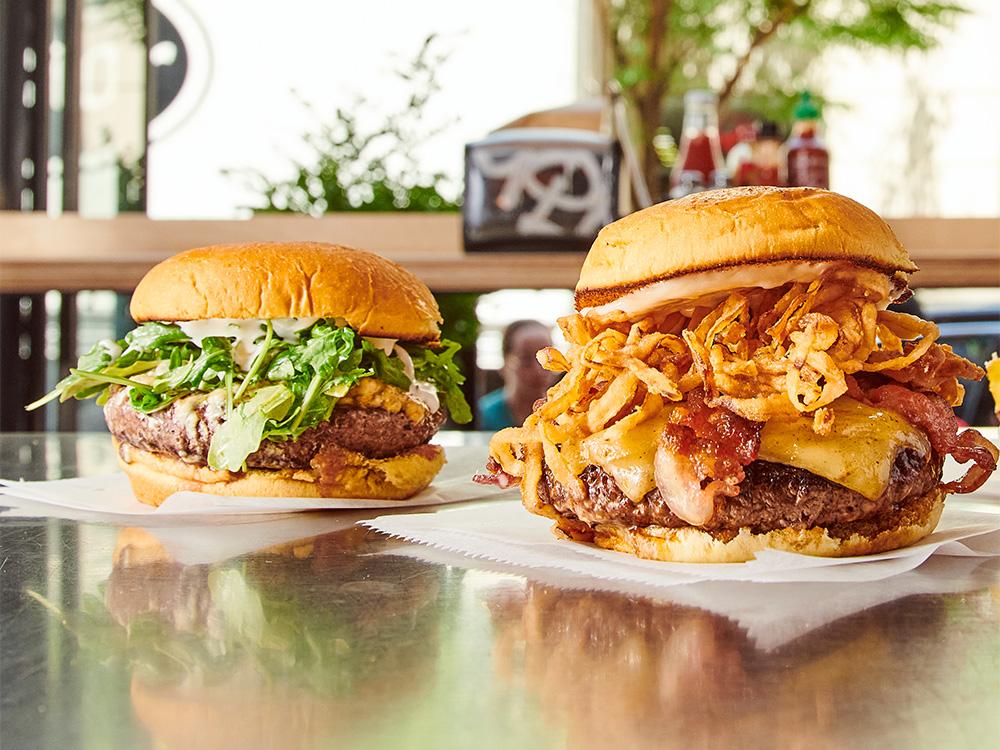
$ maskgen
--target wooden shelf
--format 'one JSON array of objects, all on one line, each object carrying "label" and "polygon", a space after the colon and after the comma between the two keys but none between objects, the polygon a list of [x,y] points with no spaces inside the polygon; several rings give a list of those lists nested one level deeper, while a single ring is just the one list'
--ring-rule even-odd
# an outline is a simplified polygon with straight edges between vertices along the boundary
[{"label": "wooden shelf", "polygon": [[[456,214],[335,214],[318,218],[284,215],[265,215],[246,220],[212,221],[160,221],[133,214],[105,220],[66,215],[56,218],[34,213],[0,212],[0,292],[27,293],[57,290],[107,289],[130,292],[151,266],[176,252],[200,245],[267,240],[324,240],[370,249],[403,264],[436,291],[487,291],[506,288],[573,288],[585,254],[561,252],[521,253],[465,253],[462,248],[461,217]],[[1000,287],[1000,219],[896,219],[889,222],[921,269],[911,280],[912,287]]]}]

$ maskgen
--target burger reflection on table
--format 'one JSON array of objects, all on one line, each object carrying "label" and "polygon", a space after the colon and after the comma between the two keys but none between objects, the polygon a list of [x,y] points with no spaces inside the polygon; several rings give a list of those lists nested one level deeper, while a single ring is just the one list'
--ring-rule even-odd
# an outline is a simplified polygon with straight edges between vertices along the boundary
[{"label": "burger reflection on table", "polygon": [[901,724],[892,707],[935,711],[937,693],[921,688],[923,676],[934,677],[942,665],[963,663],[945,636],[950,602],[967,594],[907,596],[839,619],[768,652],[757,649],[747,631],[727,617],[692,606],[620,593],[566,589],[528,580],[523,589],[504,586],[490,593],[487,600],[497,634],[493,660],[495,672],[516,690],[526,689],[548,721],[567,733],[565,746],[579,750],[617,748],[714,748],[769,747],[820,749],[854,747],[863,736],[906,737],[913,727]]},{"label": "burger reflection on table", "polygon": [[[440,588],[436,574],[405,558],[373,554],[395,545],[358,526],[267,549],[221,565],[182,565],[172,560],[156,538],[141,529],[124,529],[119,537],[105,594],[106,611],[122,631],[110,656],[128,659],[132,708],[159,748],[288,748],[321,746],[362,735],[374,720],[418,695],[436,650],[437,628],[431,606]],[[101,644],[85,644],[86,630],[77,631],[82,648]]]}]

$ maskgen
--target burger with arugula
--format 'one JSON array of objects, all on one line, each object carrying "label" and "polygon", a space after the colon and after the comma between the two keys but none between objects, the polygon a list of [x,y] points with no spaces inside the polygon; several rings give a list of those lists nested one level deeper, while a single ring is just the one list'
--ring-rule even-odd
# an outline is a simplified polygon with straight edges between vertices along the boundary
[{"label": "burger with arugula", "polygon": [[176,255],[151,269],[134,291],[130,311],[138,326],[119,341],[99,341],[49,394],[27,407],[33,410],[52,399],[97,398],[114,439],[121,464],[139,500],[156,506],[179,489],[224,495],[405,499],[425,488],[445,463],[443,449],[429,443],[449,413],[454,422],[468,422],[472,416],[459,388],[464,379],[453,360],[459,345],[440,339],[438,308],[427,286],[397,264],[367,252],[324,243],[260,243],[199,248]]}]

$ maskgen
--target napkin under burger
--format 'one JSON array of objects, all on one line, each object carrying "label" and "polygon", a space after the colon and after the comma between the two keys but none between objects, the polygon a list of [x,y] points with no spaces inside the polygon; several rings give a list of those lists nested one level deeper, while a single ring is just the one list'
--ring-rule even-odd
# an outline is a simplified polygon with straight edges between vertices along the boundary
[{"label": "napkin under burger", "polygon": [[[935,529],[946,493],[974,491],[996,467],[997,448],[974,430],[961,431],[951,408],[963,400],[959,378],[980,379],[984,371],[938,343],[935,324],[886,308],[907,295],[907,275],[917,269],[889,227],[876,214],[844,196],[817,189],[745,188],[707,192],[647,208],[604,228],[588,254],[576,290],[577,313],[559,321],[570,347],[566,354],[550,348],[538,353],[544,367],[564,374],[521,427],[500,431],[491,441],[487,481],[519,485],[527,509],[555,520],[558,533],[649,558],[682,561],[741,561],[768,547],[831,557],[872,553],[912,544]],[[946,455],[975,464],[959,482],[941,483],[942,464]]]},{"label": "napkin under burger", "polygon": [[34,409],[52,399],[96,397],[101,403],[123,467],[139,500],[156,506],[177,490],[248,496],[406,498],[426,487],[444,464],[443,449],[428,443],[449,413],[457,423],[472,418],[459,388],[464,379],[453,361],[458,345],[439,339],[439,310],[427,286],[397,264],[367,252],[323,243],[259,243],[201,248],[179,254],[155,266],[137,286],[129,309],[138,326],[121,341],[100,341],[51,393],[28,407]]}]

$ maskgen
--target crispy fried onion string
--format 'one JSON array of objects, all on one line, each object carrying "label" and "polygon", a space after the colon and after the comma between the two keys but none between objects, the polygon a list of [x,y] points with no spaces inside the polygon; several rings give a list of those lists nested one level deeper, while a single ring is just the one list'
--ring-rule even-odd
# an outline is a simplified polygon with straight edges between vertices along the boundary
[{"label": "crispy fried onion string", "polygon": [[[622,442],[615,425],[628,417],[629,425],[655,424],[692,390],[703,386],[708,407],[724,407],[746,419],[759,422],[781,415],[809,415],[816,433],[828,435],[835,425],[830,405],[851,388],[858,389],[854,374],[877,373],[915,389],[933,391],[952,401],[962,393],[956,377],[981,377],[983,371],[936,343],[937,326],[909,315],[882,310],[888,290],[835,272],[809,284],[793,283],[774,289],[741,289],[722,299],[691,300],[690,308],[653,313],[639,320],[629,320],[624,313],[597,318],[573,314],[558,321],[569,346],[565,355],[549,347],[537,355],[544,368],[565,374],[520,428],[502,430],[491,441],[491,454],[505,473],[521,478],[528,504],[541,505],[535,486],[542,476],[542,459],[557,480],[576,496],[586,491],[578,477],[588,463],[598,463],[614,477],[632,471],[615,460],[613,446]],[[661,459],[660,479],[671,473]],[[654,431],[649,463],[658,444]]]}]

